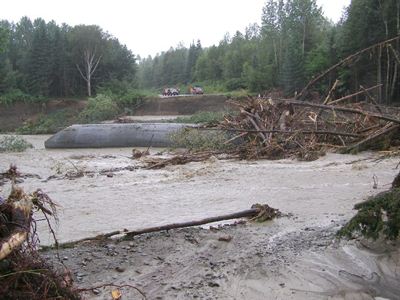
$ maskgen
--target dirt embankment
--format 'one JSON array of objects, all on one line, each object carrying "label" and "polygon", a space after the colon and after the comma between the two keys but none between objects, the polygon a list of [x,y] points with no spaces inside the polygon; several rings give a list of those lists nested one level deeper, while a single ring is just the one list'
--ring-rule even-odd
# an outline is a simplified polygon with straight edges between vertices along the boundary
[{"label": "dirt embankment", "polygon": [[74,110],[78,112],[82,110],[86,106],[86,101],[82,100],[51,100],[45,103],[25,103],[21,102],[10,105],[0,105],[0,132],[5,132],[12,131],[20,127],[29,122],[33,122],[39,118],[39,116],[48,114],[56,112],[60,110],[67,109]]},{"label": "dirt embankment", "polygon": [[228,97],[221,95],[198,95],[194,96],[188,96],[168,97],[147,99],[145,102],[134,111],[134,115],[140,116],[143,115],[153,115],[157,116],[162,115],[190,115],[202,111],[212,112],[215,111],[225,111],[229,109],[229,104],[227,103]]},{"label": "dirt embankment", "polygon": [[[187,96],[155,98],[146,99],[142,104],[137,107],[128,107],[127,113],[137,116],[171,116],[190,115],[202,111],[212,112],[213,111],[225,111],[229,109],[228,98],[222,95],[200,95],[196,96]],[[58,111],[67,109],[78,113],[83,110],[87,102],[84,100],[51,100],[45,103],[18,103],[10,105],[0,105],[0,132],[8,132],[13,131],[27,123],[36,121],[42,115],[50,114]]]}]

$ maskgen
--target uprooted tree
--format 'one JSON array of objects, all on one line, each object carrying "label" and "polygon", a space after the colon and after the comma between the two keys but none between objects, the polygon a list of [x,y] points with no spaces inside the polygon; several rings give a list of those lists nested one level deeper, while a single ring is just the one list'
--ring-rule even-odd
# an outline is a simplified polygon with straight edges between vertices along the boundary
[{"label": "uprooted tree", "polygon": [[[21,188],[13,184],[10,194],[7,199],[0,199],[0,295],[5,296],[9,299],[80,299],[80,295],[76,290],[72,289],[72,280],[67,270],[63,273],[57,273],[39,256],[38,251],[39,241],[36,232],[36,222],[32,215],[35,210],[42,212],[50,227],[49,219],[54,217],[57,221],[56,206],[52,200],[42,191],[38,190],[30,194],[25,193]],[[17,174],[15,167],[9,174]]]}]

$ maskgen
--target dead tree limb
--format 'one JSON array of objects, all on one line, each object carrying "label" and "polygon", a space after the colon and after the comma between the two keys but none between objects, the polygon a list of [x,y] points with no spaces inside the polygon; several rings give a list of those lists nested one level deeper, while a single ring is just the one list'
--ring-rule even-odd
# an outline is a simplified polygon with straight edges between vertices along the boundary
[{"label": "dead tree limb", "polygon": [[139,230],[134,231],[122,230],[113,231],[105,234],[101,234],[94,237],[90,237],[71,242],[60,244],[60,247],[71,247],[77,244],[85,241],[102,240],[118,235],[122,235],[123,234],[129,237],[131,237],[143,234],[162,231],[174,229],[190,227],[203,225],[215,222],[223,221],[242,218],[260,218],[264,220],[270,220],[274,218],[282,215],[278,209],[272,208],[265,204],[266,205],[254,204],[251,209],[246,210],[230,214],[207,218],[195,221],[186,222],[180,223],[174,223],[166,225],[160,226],[151,227]]},{"label": "dead tree limb", "polygon": [[328,103],[330,100],[333,92],[336,88],[340,81],[337,79],[336,78],[335,82],[332,87],[328,93],[328,94],[323,103],[324,104],[328,104]]},{"label": "dead tree limb", "polygon": [[362,54],[376,48],[395,41],[400,39],[400,36],[397,36],[397,37],[375,44],[369,47],[359,51],[347,57],[336,64],[332,66],[322,73],[316,77],[311,80],[296,97],[296,99],[302,99],[305,93],[310,87],[323,78],[328,74],[342,65],[351,61]]},{"label": "dead tree limb", "polygon": [[395,50],[391,44],[389,44],[389,47],[394,55],[395,58],[398,64],[400,65],[400,59],[399,55],[396,50]]},{"label": "dead tree limb", "polygon": [[371,87],[367,89],[362,88],[362,90],[350,95],[345,96],[343,97],[329,102],[328,105],[331,105],[339,103],[352,98],[361,94],[363,94],[369,92],[371,90],[378,88],[382,86],[382,84],[378,84],[378,85]]},{"label": "dead tree limb", "polygon": [[271,220],[275,217],[280,215],[279,211],[266,205],[253,205],[251,209],[235,213],[214,217],[206,218],[201,220],[179,223],[170,224],[162,226],[151,227],[140,230],[127,232],[125,234],[129,237],[131,237],[143,234],[168,230],[182,228],[204,225],[205,224],[222,221],[235,219],[247,217],[248,218],[253,218],[258,216],[264,212]]},{"label": "dead tree limb", "polygon": [[[341,132],[322,130],[295,130],[291,131],[279,130],[256,130],[248,129],[250,130],[244,129],[224,129],[224,130],[232,132],[242,132],[247,134],[248,133],[268,133],[289,134],[294,134],[298,133],[305,134],[328,135],[344,136],[357,138],[364,137],[362,136],[364,135],[360,134]],[[222,130],[220,129],[212,129],[208,128],[207,130]]]},{"label": "dead tree limb", "polygon": [[280,101],[294,105],[299,106],[312,107],[319,108],[327,110],[336,111],[340,111],[357,114],[365,116],[373,117],[379,119],[391,122],[398,124],[400,124],[400,119],[388,116],[383,115],[378,113],[368,112],[358,109],[345,107],[341,107],[329,105],[319,104],[309,102],[290,99],[274,99],[274,101]]},{"label": "dead tree limb", "polygon": [[363,140],[357,143],[342,150],[341,153],[349,153],[355,150],[359,151],[363,149],[363,147],[364,147],[381,139],[386,136],[395,132],[399,130],[400,126],[400,125],[393,125],[393,124],[382,130],[378,130],[376,133],[369,136]]},{"label": "dead tree limb", "polygon": [[373,96],[369,93],[368,89],[364,88],[361,84],[360,87],[363,91],[364,91],[366,95],[371,101],[375,106],[375,107],[378,111],[379,113],[383,113],[377,102]]},{"label": "dead tree limb", "polygon": [[259,137],[262,139],[262,140],[264,144],[267,140],[266,137],[263,133],[257,122],[257,118],[260,119],[260,117],[252,114],[243,109],[240,110],[241,114],[245,114],[247,117],[247,119],[253,126],[258,132]]}]

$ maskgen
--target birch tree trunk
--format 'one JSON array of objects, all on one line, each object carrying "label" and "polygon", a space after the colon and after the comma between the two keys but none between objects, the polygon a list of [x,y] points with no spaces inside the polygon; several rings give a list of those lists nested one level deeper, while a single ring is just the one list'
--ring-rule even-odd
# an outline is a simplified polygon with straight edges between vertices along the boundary
[{"label": "birch tree trunk", "polygon": [[87,93],[90,98],[91,96],[91,84],[92,76],[96,70],[101,59],[101,56],[96,57],[96,50],[89,49],[84,49],[83,59],[84,68],[83,72],[78,64],[76,64],[76,66],[82,78],[86,81],[87,85]]}]

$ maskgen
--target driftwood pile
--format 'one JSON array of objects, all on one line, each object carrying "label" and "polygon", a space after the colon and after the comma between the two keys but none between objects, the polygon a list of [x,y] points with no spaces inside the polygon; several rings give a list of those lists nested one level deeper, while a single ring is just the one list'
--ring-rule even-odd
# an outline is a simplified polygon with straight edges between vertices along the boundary
[{"label": "driftwood pile", "polygon": [[[78,292],[73,290],[71,285],[72,281],[68,273],[57,273],[39,256],[38,251],[39,241],[36,232],[36,222],[33,217],[33,210],[41,211],[48,222],[50,218],[56,218],[56,214],[55,205],[47,195],[40,190],[38,190],[30,194],[25,193],[22,189],[13,183],[10,195],[5,199],[0,198],[0,295],[7,299],[79,299],[81,298]],[[7,174],[14,177],[13,182],[18,172],[13,165]]]},{"label": "driftwood pile", "polygon": [[366,101],[354,103],[345,103],[359,95],[368,93],[368,89],[336,100],[329,101],[329,97],[323,104],[290,99],[254,98],[249,97],[246,101],[231,102],[241,111],[238,115],[228,115],[220,125],[220,129],[236,133],[230,141],[240,141],[237,151],[241,158],[252,159],[260,158],[277,159],[289,157],[295,157],[305,160],[313,160],[324,154],[328,150],[334,150],[344,153],[348,153],[377,148],[386,148],[397,143],[397,135],[400,125],[399,110],[395,108],[382,107],[371,101]]}]

